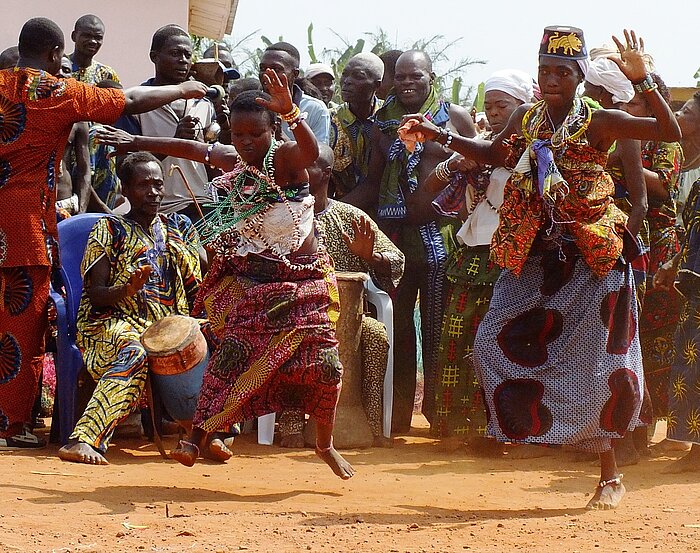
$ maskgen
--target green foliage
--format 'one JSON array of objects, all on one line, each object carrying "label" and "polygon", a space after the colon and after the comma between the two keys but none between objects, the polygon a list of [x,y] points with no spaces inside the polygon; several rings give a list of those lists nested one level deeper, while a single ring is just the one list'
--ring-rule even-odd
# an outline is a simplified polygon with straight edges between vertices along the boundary
[{"label": "green foliage", "polygon": [[310,63],[318,63],[319,60],[317,59],[313,42],[313,23],[310,23],[307,30],[307,37],[308,51],[310,59]]},{"label": "green foliage", "polygon": [[695,73],[693,77],[697,80],[696,83],[696,87],[699,87],[700,89],[700,67]]},{"label": "green foliage", "polygon": [[473,106],[478,113],[484,111],[485,86],[483,82],[478,85],[477,89],[477,93],[474,101]]},{"label": "green foliage", "polygon": [[461,91],[463,83],[462,77],[457,77],[452,81],[451,92],[451,96],[450,100],[452,103],[459,104],[461,99]]}]

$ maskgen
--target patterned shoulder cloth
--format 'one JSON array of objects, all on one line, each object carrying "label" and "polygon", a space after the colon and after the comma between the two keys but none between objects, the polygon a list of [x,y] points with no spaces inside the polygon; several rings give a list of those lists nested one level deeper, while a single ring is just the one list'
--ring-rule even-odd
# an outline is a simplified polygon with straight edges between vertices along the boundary
[{"label": "patterned shoulder cloth", "polygon": [[586,134],[594,109],[585,99],[576,98],[570,111],[560,128],[553,132],[544,100],[536,104],[523,117],[523,138],[512,138],[512,150],[506,165],[515,168],[506,186],[504,202],[500,214],[500,224],[492,243],[492,257],[502,267],[520,273],[538,235],[560,245],[572,239],[592,271],[599,276],[607,274],[621,257],[627,216],[615,206],[612,200],[614,185],[605,168],[608,153],[596,150],[588,144]]}]

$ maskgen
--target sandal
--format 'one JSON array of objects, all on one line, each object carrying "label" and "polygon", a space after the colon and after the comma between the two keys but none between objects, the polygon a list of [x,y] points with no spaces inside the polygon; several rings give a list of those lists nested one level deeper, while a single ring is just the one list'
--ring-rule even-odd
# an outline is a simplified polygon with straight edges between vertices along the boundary
[{"label": "sandal", "polygon": [[35,435],[26,428],[24,428],[22,433],[6,438],[0,438],[0,451],[7,450],[36,449],[40,449],[46,447],[46,440]]}]

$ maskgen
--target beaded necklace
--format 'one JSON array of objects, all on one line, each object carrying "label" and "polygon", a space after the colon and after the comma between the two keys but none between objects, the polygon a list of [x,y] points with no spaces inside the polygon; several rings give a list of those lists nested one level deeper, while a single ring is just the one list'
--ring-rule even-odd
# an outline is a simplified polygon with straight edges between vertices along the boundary
[{"label": "beaded necklace", "polygon": [[[288,266],[294,268],[309,267],[309,264],[301,265],[291,263],[277,245],[270,244],[264,235],[264,216],[274,203],[284,203],[292,221],[292,242],[297,245],[301,243],[300,215],[292,209],[289,201],[299,194],[299,188],[283,189],[276,184],[274,158],[278,148],[282,142],[273,140],[263,160],[262,170],[244,161],[240,157],[234,170],[213,180],[213,185],[230,193],[221,203],[210,205],[214,209],[195,225],[201,236],[204,244],[212,242],[215,250],[223,254],[231,251],[232,245],[238,243],[242,236],[253,237],[262,242],[266,249]],[[245,221],[243,228],[235,228],[241,221]]]},{"label": "beaded necklace", "polygon": [[552,134],[549,140],[552,148],[557,149],[580,138],[586,131],[591,121],[593,111],[587,103],[581,98],[575,98],[571,109],[562,123],[558,128],[554,125],[544,100],[539,102],[526,112],[522,122],[522,131],[529,144],[539,137],[543,125],[550,127]]}]

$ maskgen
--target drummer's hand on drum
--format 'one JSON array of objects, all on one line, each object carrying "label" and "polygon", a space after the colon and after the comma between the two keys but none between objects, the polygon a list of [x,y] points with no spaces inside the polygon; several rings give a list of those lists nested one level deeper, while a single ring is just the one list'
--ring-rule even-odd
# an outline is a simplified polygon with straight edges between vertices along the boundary
[{"label": "drummer's hand on drum", "polygon": [[134,295],[143,288],[144,285],[148,280],[154,268],[150,265],[144,265],[144,266],[137,268],[130,276],[129,280],[125,286],[126,297],[130,297]]},{"label": "drummer's hand on drum", "polygon": [[359,257],[368,263],[372,262],[374,253],[375,233],[368,219],[362,217],[358,220],[356,219],[352,221],[353,232],[354,236],[352,237],[343,232],[343,239],[351,252]]}]

